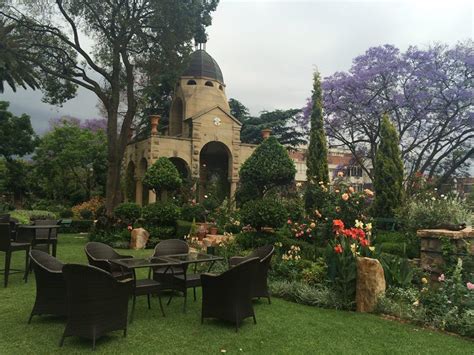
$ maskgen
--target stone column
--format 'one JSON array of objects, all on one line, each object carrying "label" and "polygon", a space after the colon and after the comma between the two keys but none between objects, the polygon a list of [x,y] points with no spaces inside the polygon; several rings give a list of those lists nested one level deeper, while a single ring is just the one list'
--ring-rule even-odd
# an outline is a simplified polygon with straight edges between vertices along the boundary
[{"label": "stone column", "polygon": [[141,206],[142,205],[143,205],[142,197],[143,195],[143,188],[142,177],[137,177],[136,180],[136,184],[135,199],[137,204]]},{"label": "stone column", "polygon": [[149,193],[149,204],[155,203],[156,201],[156,195],[154,191],[152,190],[150,190]]}]

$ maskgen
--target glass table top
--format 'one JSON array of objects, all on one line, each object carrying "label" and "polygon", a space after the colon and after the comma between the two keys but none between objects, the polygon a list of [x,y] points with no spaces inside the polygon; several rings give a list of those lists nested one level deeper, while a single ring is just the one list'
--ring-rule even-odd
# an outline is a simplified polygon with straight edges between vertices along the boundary
[{"label": "glass table top", "polygon": [[18,225],[17,228],[26,229],[50,229],[59,228],[62,226],[58,225]]},{"label": "glass table top", "polygon": [[160,257],[160,258],[154,257],[156,258],[133,258],[117,259],[113,259],[109,260],[110,262],[129,269],[138,268],[142,268],[160,266],[168,266],[177,265],[177,263]]},{"label": "glass table top", "polygon": [[190,252],[192,253],[182,254],[178,254],[162,256],[159,258],[166,259],[172,261],[177,261],[181,263],[191,263],[204,262],[221,260],[225,259],[223,257],[202,253]]}]

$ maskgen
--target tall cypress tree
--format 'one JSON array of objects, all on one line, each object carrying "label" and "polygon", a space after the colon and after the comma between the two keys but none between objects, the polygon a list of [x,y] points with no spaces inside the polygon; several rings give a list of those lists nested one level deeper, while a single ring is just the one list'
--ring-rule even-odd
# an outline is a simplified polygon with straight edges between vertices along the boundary
[{"label": "tall cypress tree", "polygon": [[307,158],[307,180],[309,184],[317,184],[321,181],[325,183],[329,183],[328,163],[327,159],[328,153],[327,143],[324,125],[322,103],[322,91],[321,87],[320,74],[316,71],[313,77],[313,87],[312,98],[313,104],[311,116],[310,139]]},{"label": "tall cypress tree", "polygon": [[401,206],[403,195],[403,181],[404,169],[399,146],[399,137],[395,128],[389,119],[388,115],[384,114],[380,127],[380,140],[376,154],[374,172],[374,188],[376,193],[373,208],[373,212],[375,216],[384,217],[393,217],[395,209]]}]

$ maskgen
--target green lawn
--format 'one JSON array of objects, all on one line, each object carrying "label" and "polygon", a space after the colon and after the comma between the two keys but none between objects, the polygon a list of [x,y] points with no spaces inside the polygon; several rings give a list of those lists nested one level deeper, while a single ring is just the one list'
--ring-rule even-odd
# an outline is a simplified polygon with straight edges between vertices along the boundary
[{"label": "green lawn", "polygon": [[[169,307],[165,306],[166,318],[161,317],[157,300],[153,298],[153,309],[148,311],[145,297],[138,298],[135,319],[129,329],[128,336],[124,339],[121,332],[114,332],[100,339],[97,344],[97,353],[164,354],[194,354],[221,353],[222,349],[229,353],[278,354],[352,353],[455,354],[474,354],[474,342],[456,337],[382,319],[374,315],[328,310],[296,304],[277,299],[270,305],[263,301],[254,304],[258,324],[254,325],[251,319],[246,320],[237,334],[231,324],[213,320],[206,320],[204,325],[200,325],[200,301],[192,302],[192,292],[188,292],[191,298],[187,314],[182,314],[182,297],[175,298]],[[59,348],[58,343],[64,327],[64,319],[52,317],[35,317],[29,326],[27,320],[34,300],[35,284],[33,274],[27,285],[22,282],[20,274],[11,276],[9,287],[0,291],[0,354],[49,354],[57,352],[78,353],[87,353],[91,351],[91,341],[71,337],[66,339],[64,348]],[[61,235],[58,247],[58,257],[65,262],[87,262],[82,248],[87,239],[78,235]],[[14,257],[14,266],[22,266],[23,254],[17,253]],[[149,255],[151,251],[130,252],[135,255]],[[0,263],[4,263],[4,255],[0,253]]]}]

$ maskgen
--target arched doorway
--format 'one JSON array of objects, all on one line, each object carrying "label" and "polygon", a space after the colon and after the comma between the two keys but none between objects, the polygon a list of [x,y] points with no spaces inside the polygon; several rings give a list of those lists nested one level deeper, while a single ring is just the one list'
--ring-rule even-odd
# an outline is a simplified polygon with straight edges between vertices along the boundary
[{"label": "arched doorway", "polygon": [[170,113],[169,132],[170,136],[178,136],[182,135],[183,121],[183,103],[181,99],[176,97],[172,104],[172,107]]},{"label": "arched doorway", "polygon": [[136,190],[135,169],[135,164],[131,160],[128,165],[126,170],[125,183],[125,196],[127,201],[134,202],[136,201]]},{"label": "arched doorway", "polygon": [[213,141],[205,144],[200,153],[200,167],[199,190],[199,198],[201,201],[208,200],[209,208],[213,205],[219,205],[226,198],[230,197],[230,191],[229,172],[232,165],[232,157],[230,152],[226,145],[220,142]]},{"label": "arched doorway", "polygon": [[184,159],[177,157],[171,157],[170,160],[174,165],[178,171],[180,175],[180,176],[183,180],[187,180],[190,176],[190,170],[188,165]]}]

